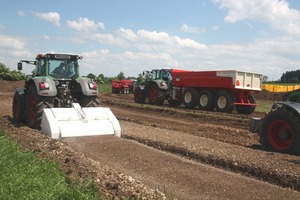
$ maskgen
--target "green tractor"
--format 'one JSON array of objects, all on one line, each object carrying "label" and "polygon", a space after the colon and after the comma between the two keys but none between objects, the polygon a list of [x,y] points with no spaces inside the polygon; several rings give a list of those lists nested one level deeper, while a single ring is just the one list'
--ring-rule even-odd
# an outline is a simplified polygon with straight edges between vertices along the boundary
[{"label": "green tractor", "polygon": [[263,118],[255,118],[255,117],[251,119],[249,131],[254,133],[258,133],[260,138],[260,142],[262,146],[265,150],[273,151],[298,155],[300,155],[300,90],[296,90],[291,92],[287,93],[282,97],[282,101],[275,102],[270,112]]},{"label": "green tractor", "polygon": [[41,121],[44,108],[68,108],[72,106],[72,103],[78,103],[83,107],[98,107],[100,103],[98,96],[98,91],[97,84],[91,79],[79,76],[79,66],[78,61],[83,58],[77,55],[63,54],[53,54],[50,53],[46,54],[38,54],[34,61],[22,60],[18,63],[18,70],[22,70],[22,63],[33,64],[35,68],[32,75],[27,75],[24,88],[18,89],[15,92],[13,100],[13,118],[18,121],[22,121],[27,123],[30,128],[40,128]]},{"label": "green tractor", "polygon": [[170,69],[155,69],[150,72],[148,71],[143,72],[145,79],[144,83],[142,85],[138,85],[135,87],[134,94],[134,99],[136,103],[145,103],[146,99],[148,100],[149,104],[160,105],[162,105],[167,98],[170,85],[172,78],[171,79]]}]

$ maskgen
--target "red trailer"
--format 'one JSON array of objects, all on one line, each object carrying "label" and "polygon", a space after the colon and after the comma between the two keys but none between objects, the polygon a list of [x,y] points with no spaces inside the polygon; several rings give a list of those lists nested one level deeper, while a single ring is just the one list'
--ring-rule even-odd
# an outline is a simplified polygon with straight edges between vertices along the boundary
[{"label": "red trailer", "polygon": [[134,80],[130,80],[132,79],[128,80],[113,80],[112,83],[112,92],[115,93],[121,93],[125,94],[128,93],[133,92],[132,89],[132,87]]},{"label": "red trailer", "polygon": [[262,85],[262,74],[232,70],[208,71],[193,71],[173,69],[160,69],[158,70],[153,70],[147,74],[147,78],[144,85],[138,87],[135,93],[135,102],[141,103],[145,102],[145,99],[149,99],[149,103],[154,104],[162,104],[164,100],[168,100],[169,104],[176,105],[182,104],[187,108],[193,108],[197,106],[202,110],[216,110],[222,112],[232,112],[235,108],[239,113],[248,114],[252,113],[257,105],[255,99],[251,93],[261,91]]}]

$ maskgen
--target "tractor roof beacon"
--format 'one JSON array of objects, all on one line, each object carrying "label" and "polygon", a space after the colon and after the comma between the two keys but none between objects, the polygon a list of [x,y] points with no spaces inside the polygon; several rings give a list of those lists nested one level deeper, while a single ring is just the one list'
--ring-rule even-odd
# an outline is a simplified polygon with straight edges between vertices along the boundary
[{"label": "tractor roof beacon", "polygon": [[[16,90],[13,100],[13,119],[27,123],[30,128],[41,128],[43,133],[55,138],[88,135],[116,134],[118,128],[117,135],[120,135],[120,128],[118,122],[112,113],[109,108],[99,108],[100,102],[98,96],[98,88],[96,83],[91,79],[84,77],[80,77],[79,72],[79,65],[78,61],[82,59],[82,56],[67,54],[56,54],[49,53],[45,54],[38,54],[34,61],[22,60],[18,63],[18,70],[22,70],[24,63],[36,66],[31,75],[26,75],[25,86]],[[115,121],[116,127],[112,127],[111,120]],[[109,121],[105,126],[104,119]]]}]

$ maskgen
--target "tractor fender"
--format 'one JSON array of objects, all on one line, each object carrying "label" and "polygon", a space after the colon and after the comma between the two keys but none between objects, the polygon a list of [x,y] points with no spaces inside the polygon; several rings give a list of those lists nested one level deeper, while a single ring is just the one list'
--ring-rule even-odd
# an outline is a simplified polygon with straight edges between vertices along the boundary
[{"label": "tractor fender", "polygon": [[158,87],[163,90],[167,90],[168,88],[168,87],[167,83],[163,80],[153,80],[154,83],[157,84]]},{"label": "tractor fender", "polygon": [[[53,80],[46,77],[37,77],[30,80],[28,85],[31,85],[29,84],[34,83],[35,86],[37,91],[37,94],[41,96],[56,96],[57,94],[57,89]],[[48,84],[49,88],[47,89],[41,89],[40,84],[43,82],[47,84]]]},{"label": "tractor fender", "polygon": [[300,103],[296,102],[288,101],[278,101],[280,102],[276,102],[274,105],[278,104],[281,105],[285,106],[293,110],[299,114],[300,116]]},{"label": "tractor fender", "polygon": [[98,86],[96,89],[90,88],[89,83],[91,83],[91,79],[85,78],[79,78],[81,79],[76,79],[76,82],[81,86],[81,90],[84,95],[89,96],[97,96],[98,94]]}]

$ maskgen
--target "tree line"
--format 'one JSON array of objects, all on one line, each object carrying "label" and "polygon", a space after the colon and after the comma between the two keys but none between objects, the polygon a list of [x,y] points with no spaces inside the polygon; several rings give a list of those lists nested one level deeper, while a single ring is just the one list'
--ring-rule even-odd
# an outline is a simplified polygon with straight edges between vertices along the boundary
[{"label": "tree line", "polygon": [[[14,81],[25,80],[26,75],[23,73],[17,70],[10,70],[5,64],[1,63],[0,64],[0,80],[9,80]],[[108,78],[103,75],[105,74],[99,74],[97,77],[95,74],[91,73],[89,73],[86,77],[90,78],[99,83],[111,82],[113,80],[122,80],[126,79],[124,73],[122,72],[121,72],[115,77],[110,77]],[[127,79],[136,79],[133,77],[129,77]]]},{"label": "tree line", "polygon": [[297,71],[288,71],[284,73],[283,74],[280,79],[280,82],[283,83],[300,83],[300,70],[295,70]]}]

